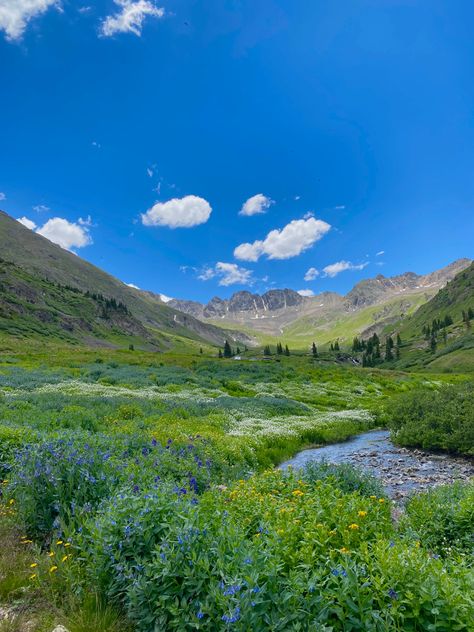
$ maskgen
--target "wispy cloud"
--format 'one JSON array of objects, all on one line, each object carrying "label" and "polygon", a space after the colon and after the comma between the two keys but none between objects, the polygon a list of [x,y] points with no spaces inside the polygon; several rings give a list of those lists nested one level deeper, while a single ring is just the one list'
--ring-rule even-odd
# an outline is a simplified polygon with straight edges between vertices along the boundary
[{"label": "wispy cloud", "polygon": [[297,291],[298,294],[304,297],[312,297],[314,296],[314,292],[310,289],[303,289]]},{"label": "wispy cloud", "polygon": [[201,270],[198,275],[198,279],[205,281],[215,278],[219,278],[218,284],[221,286],[227,286],[236,284],[245,285],[251,285],[254,281],[252,277],[252,271],[248,269],[241,267],[236,264],[232,263],[219,262],[213,267],[208,266]]},{"label": "wispy cloud", "polygon": [[385,254],[385,252],[386,251],[382,250],[376,253],[377,258],[378,257],[381,256]]},{"label": "wispy cloud", "polygon": [[305,274],[304,279],[306,281],[312,281],[321,274],[320,273],[315,267],[310,267]]},{"label": "wispy cloud", "polygon": [[16,41],[21,39],[30,21],[44,13],[52,6],[61,11],[61,2],[58,0],[0,0],[0,30],[4,31],[6,35],[6,39],[10,41]]},{"label": "wispy cloud", "polygon": [[165,10],[156,6],[154,3],[148,0],[114,0],[114,2],[121,10],[113,15],[107,16],[101,25],[100,32],[103,37],[110,37],[118,33],[132,33],[137,36],[141,36],[144,21],[147,17],[162,18],[165,14]]},{"label": "wispy cloud", "polygon": [[343,260],[338,262],[331,264],[323,268],[324,275],[332,278],[344,271],[351,270],[361,270],[365,268],[370,262],[365,262],[361,264],[354,264],[348,261]]}]

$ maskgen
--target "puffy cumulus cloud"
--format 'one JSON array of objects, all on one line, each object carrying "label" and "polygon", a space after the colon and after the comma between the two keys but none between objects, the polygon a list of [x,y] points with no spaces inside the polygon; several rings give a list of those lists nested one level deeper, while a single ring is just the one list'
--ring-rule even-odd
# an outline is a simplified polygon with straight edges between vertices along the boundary
[{"label": "puffy cumulus cloud", "polygon": [[361,270],[365,268],[370,262],[365,262],[361,264],[354,264],[348,261],[343,260],[332,264],[331,264],[323,268],[323,271],[325,275],[332,278],[336,276],[340,273],[347,270]]},{"label": "puffy cumulus cloud", "polygon": [[249,216],[265,213],[268,209],[274,202],[268,197],[260,193],[253,196],[246,200],[241,209],[238,215]]},{"label": "puffy cumulus cloud", "polygon": [[318,277],[320,273],[319,272],[315,267],[310,267],[305,274],[304,279],[306,281],[312,281],[317,277]]},{"label": "puffy cumulus cloud", "polygon": [[165,10],[156,6],[154,3],[148,0],[114,0],[114,2],[121,10],[113,15],[107,16],[101,25],[100,34],[106,37],[110,37],[118,33],[133,33],[138,36],[141,36],[143,23],[146,17],[162,18],[165,14]]},{"label": "puffy cumulus cloud", "polygon": [[298,294],[304,297],[312,297],[314,296],[314,292],[310,289],[301,289],[303,290],[298,290]]},{"label": "puffy cumulus cloud", "polygon": [[189,195],[182,198],[174,198],[164,203],[158,202],[145,213],[141,215],[142,223],[146,226],[166,226],[172,228],[185,227],[187,228],[202,224],[208,221],[212,211],[210,204],[203,198],[193,195]]},{"label": "puffy cumulus cloud", "polygon": [[19,222],[27,228],[31,230],[37,229],[35,228],[37,227],[35,223],[35,222],[26,217],[22,217],[17,220]]},{"label": "puffy cumulus cloud", "polygon": [[253,283],[252,275],[252,271],[239,266],[233,263],[218,262],[214,267],[206,267],[198,274],[198,279],[206,281],[216,277],[219,278],[219,286],[227,286],[235,284],[250,285]]},{"label": "puffy cumulus cloud", "polygon": [[7,40],[11,41],[18,40],[21,38],[29,22],[34,18],[45,12],[51,7],[61,8],[61,3],[57,0],[0,0],[0,29],[5,32]]},{"label": "puffy cumulus cloud", "polygon": [[62,247],[67,250],[74,248],[81,248],[89,245],[93,243],[87,226],[80,225],[79,223],[70,222],[63,218],[56,217],[49,220],[41,227],[36,230],[37,233]]},{"label": "puffy cumulus cloud", "polygon": [[236,247],[234,251],[234,256],[238,259],[248,261],[257,261],[262,255],[266,255],[270,259],[287,259],[298,255],[309,248],[326,234],[330,230],[331,226],[322,220],[318,220],[313,217],[307,219],[293,220],[281,230],[277,229],[270,231],[264,240],[258,240],[252,243],[244,243]]},{"label": "puffy cumulus cloud", "polygon": [[63,218],[56,217],[49,220],[42,226],[38,227],[35,222],[26,217],[19,218],[18,221],[29,229],[39,234],[65,249],[70,250],[87,246],[93,243],[89,232],[89,228],[92,224],[90,216],[85,220],[80,217],[77,223],[71,222]]}]

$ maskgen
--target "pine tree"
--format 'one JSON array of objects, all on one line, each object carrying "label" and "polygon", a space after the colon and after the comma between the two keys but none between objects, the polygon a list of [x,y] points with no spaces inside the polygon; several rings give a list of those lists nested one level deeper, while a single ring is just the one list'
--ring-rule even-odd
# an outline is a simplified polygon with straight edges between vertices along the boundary
[{"label": "pine tree", "polygon": [[436,351],[437,343],[436,338],[434,333],[432,333],[430,341],[430,348],[432,353],[435,353]]},{"label": "pine tree", "polygon": [[237,355],[240,355],[241,352],[239,347],[237,347],[236,352]]},{"label": "pine tree", "polygon": [[267,345],[264,347],[263,354],[265,356],[270,356],[271,354],[271,350],[269,345]]},{"label": "pine tree", "polygon": [[313,358],[317,358],[318,357],[318,353],[317,348],[315,342],[313,342],[312,345],[312,352]]},{"label": "pine tree", "polygon": [[334,349],[335,351],[339,351],[340,349],[338,340],[336,340],[336,342],[334,344]]},{"label": "pine tree", "polygon": [[398,332],[396,340],[396,344],[397,348],[402,346],[402,341],[399,333]]},{"label": "pine tree", "polygon": [[474,318],[474,311],[472,307],[469,307],[467,313],[468,319],[470,320]]},{"label": "pine tree", "polygon": [[221,349],[219,349],[218,356],[219,358],[223,358],[223,355]]},{"label": "pine tree", "polygon": [[334,351],[334,346],[332,342],[331,342],[330,346],[330,350],[333,351]]},{"label": "pine tree", "polygon": [[201,346],[200,350],[200,354],[203,354],[203,350]]},{"label": "pine tree", "polygon": [[279,342],[278,341],[276,348],[276,352],[278,355],[282,355],[283,353],[283,348],[281,343]]},{"label": "pine tree", "polygon": [[232,357],[232,350],[228,341],[226,340],[225,342],[223,355],[224,355],[225,358],[228,358]]},{"label": "pine tree", "polygon": [[290,352],[288,346],[289,345],[285,345],[285,352],[284,352],[286,356],[290,356]]},{"label": "pine tree", "polygon": [[385,360],[388,361],[392,361],[393,359],[393,355],[392,351],[393,345],[393,341],[392,339],[389,335],[386,340],[385,353]]}]

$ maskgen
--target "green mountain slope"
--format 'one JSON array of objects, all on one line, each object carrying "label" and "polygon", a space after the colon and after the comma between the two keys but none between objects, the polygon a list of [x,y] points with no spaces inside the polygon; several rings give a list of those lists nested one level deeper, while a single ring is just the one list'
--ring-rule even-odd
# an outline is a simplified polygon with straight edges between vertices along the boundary
[{"label": "green mountain slope", "polygon": [[[100,294],[126,306],[133,318],[149,331],[149,336],[160,339],[160,332],[209,342],[222,345],[226,338],[235,339],[234,334],[198,320],[168,307],[155,296],[130,287],[95,266],[28,229],[0,210],[0,256],[5,261],[13,263],[30,275],[28,281],[24,278],[22,283],[31,284],[33,288],[44,281],[79,290],[83,293]],[[26,318],[25,313],[16,313],[16,320]],[[67,306],[62,304],[58,309],[67,313]],[[33,312],[29,311],[29,318],[34,318]],[[89,317],[86,309],[85,321]]]},{"label": "green mountain slope", "polygon": [[474,371],[474,317],[467,319],[462,315],[474,314],[474,263],[461,272],[429,301],[423,305],[409,318],[399,323],[398,327],[386,329],[386,333],[399,333],[403,341],[398,368],[419,367],[425,367],[435,370]]}]

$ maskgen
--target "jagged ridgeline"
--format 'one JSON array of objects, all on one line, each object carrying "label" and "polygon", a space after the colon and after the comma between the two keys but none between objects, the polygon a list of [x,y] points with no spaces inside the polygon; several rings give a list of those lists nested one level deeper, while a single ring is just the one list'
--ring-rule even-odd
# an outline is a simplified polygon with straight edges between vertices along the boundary
[{"label": "jagged ridgeline", "polygon": [[252,344],[252,340],[246,335],[220,329],[209,323],[203,323],[190,315],[181,313],[164,304],[157,295],[132,288],[100,269],[30,230],[0,210],[0,332],[4,335],[24,336],[35,335],[96,344],[123,345],[126,341],[153,349],[169,347],[176,336],[221,346],[226,339]]}]

